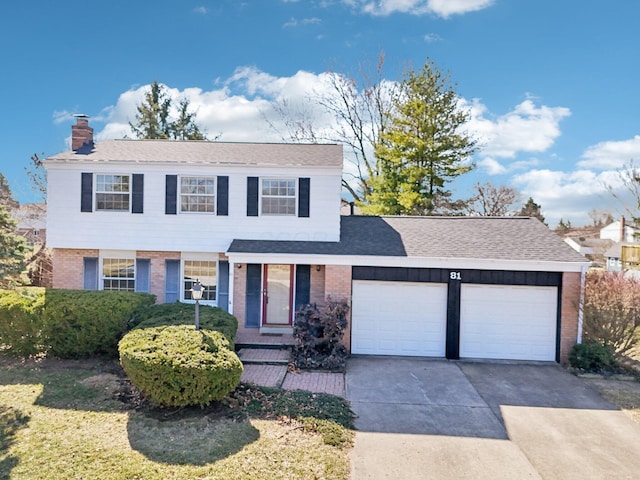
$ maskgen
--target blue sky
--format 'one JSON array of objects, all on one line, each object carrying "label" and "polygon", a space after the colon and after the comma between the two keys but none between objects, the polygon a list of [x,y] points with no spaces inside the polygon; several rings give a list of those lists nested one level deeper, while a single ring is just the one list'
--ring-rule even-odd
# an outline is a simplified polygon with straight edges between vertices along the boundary
[{"label": "blue sky", "polygon": [[221,141],[279,141],[277,134],[265,124],[273,98],[304,99],[323,86],[323,73],[330,69],[347,73],[356,71],[359,62],[375,60],[382,49],[386,55],[385,76],[396,81],[409,62],[419,68],[428,58],[451,74],[461,98],[473,114],[470,126],[484,146],[475,158],[477,170],[452,185],[456,197],[465,197],[474,181],[509,185],[540,203],[551,227],[562,217],[575,225],[587,222],[590,209],[609,210],[616,216],[624,212],[623,205],[613,200],[604,185],[619,189],[618,170],[633,160],[640,162],[639,28],[640,3],[629,0],[575,2],[552,0],[219,0],[93,1],[89,2],[36,0],[29,2],[7,2],[0,17],[3,124],[0,130],[0,171],[8,178],[16,199],[26,203],[35,199],[24,171],[32,153],[54,154],[67,149],[73,113],[89,114],[98,139],[123,137],[147,86],[155,79],[167,86],[173,98],[187,97],[198,111],[198,122],[213,136],[221,132]]}]

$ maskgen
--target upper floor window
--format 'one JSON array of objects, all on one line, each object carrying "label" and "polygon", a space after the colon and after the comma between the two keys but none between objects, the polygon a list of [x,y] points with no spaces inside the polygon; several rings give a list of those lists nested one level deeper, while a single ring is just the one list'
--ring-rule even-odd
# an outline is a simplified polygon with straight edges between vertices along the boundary
[{"label": "upper floor window", "polygon": [[96,175],[96,210],[119,211],[129,211],[130,197],[130,179],[129,175]]},{"label": "upper floor window", "polygon": [[124,291],[135,291],[135,259],[131,258],[129,259],[103,258],[102,281],[103,290]]},{"label": "upper floor window", "polygon": [[192,300],[191,290],[196,281],[200,281],[203,288],[203,292],[202,301],[216,301],[217,273],[217,261],[195,260],[184,260],[184,275],[183,280],[184,296],[184,300]]},{"label": "upper floor window", "polygon": [[262,215],[287,215],[296,216],[296,180],[292,179],[262,179],[261,198],[261,211]]},{"label": "upper floor window", "polygon": [[198,177],[191,176],[180,178],[180,212],[194,212],[215,213],[215,177]]}]

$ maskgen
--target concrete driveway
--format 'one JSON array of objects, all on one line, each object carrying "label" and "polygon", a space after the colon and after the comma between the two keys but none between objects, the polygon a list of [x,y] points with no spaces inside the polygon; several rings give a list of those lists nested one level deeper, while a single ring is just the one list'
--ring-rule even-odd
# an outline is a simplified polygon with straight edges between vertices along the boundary
[{"label": "concrete driveway", "polygon": [[346,394],[357,416],[356,425],[358,430],[352,456],[352,479],[492,479],[640,479],[640,426],[600,397],[598,393],[556,365],[459,362],[401,357],[356,357],[349,360],[346,377]]}]

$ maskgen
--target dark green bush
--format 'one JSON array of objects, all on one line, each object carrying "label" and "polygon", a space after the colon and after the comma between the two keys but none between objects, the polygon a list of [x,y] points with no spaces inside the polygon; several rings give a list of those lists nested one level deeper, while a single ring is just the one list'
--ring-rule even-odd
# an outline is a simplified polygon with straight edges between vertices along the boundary
[{"label": "dark green bush", "polygon": [[76,358],[99,354],[116,355],[119,341],[128,329],[138,310],[152,305],[155,301],[155,296],[148,294],[129,292],[70,290],[47,290],[46,295],[43,321],[44,325],[43,336],[49,348],[48,353],[61,358]]},{"label": "dark green bush", "polygon": [[[176,303],[153,305],[140,311],[136,328],[146,328],[159,326],[180,325],[194,325],[195,311],[195,304]],[[235,338],[238,326],[237,319],[232,315],[217,307],[200,305],[200,325],[202,329],[213,330],[221,333],[226,337],[233,351],[235,344]]]},{"label": "dark green bush", "polygon": [[191,405],[205,406],[216,400],[220,400],[236,388],[239,383],[243,369],[242,364],[235,353],[230,350],[230,344],[222,333],[204,329],[196,331],[194,326],[163,326],[144,328],[136,328],[125,335],[120,342],[119,349],[121,365],[131,381],[154,406],[181,407]]},{"label": "dark green bush", "polygon": [[315,305],[307,305],[301,308],[296,314],[293,334],[296,342],[292,351],[293,364],[298,368],[307,369],[345,370],[346,365],[347,352],[342,340],[347,324],[347,315],[350,308],[345,302],[331,302],[320,308]]},{"label": "dark green bush", "polygon": [[0,344],[6,353],[17,356],[24,357],[40,353],[45,349],[42,336],[42,315],[45,299],[45,289],[36,287],[0,291]]},{"label": "dark green bush", "polygon": [[612,346],[593,341],[587,341],[583,343],[574,345],[569,355],[569,361],[571,366],[589,372],[603,372],[617,370],[618,363],[614,355],[614,350]]}]

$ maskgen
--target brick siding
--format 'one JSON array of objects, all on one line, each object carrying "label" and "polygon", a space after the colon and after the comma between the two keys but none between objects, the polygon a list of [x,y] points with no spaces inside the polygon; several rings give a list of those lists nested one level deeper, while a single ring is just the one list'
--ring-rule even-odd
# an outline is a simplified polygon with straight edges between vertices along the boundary
[{"label": "brick siding", "polygon": [[53,288],[66,289],[83,289],[84,285],[83,272],[84,274],[84,266],[83,259],[86,257],[98,257],[98,250],[92,249],[54,249],[52,253],[53,277],[52,284]]},{"label": "brick siding", "polygon": [[233,264],[233,272],[229,272],[233,275],[233,298],[232,313],[238,320],[239,329],[244,329],[245,321],[245,315],[246,303],[245,299],[246,293],[246,264]]},{"label": "brick siding", "polygon": [[[345,301],[351,308],[352,282],[352,267],[341,265],[325,265],[324,285],[325,289],[325,300],[340,301]],[[343,339],[343,343],[349,352],[351,347],[351,309],[348,315],[348,322]]]},{"label": "brick siding", "polygon": [[576,344],[577,340],[578,326],[578,308],[580,296],[581,276],[580,272],[564,272],[562,280],[561,319],[560,346],[560,361],[564,364],[568,363],[568,357],[572,347]]}]

